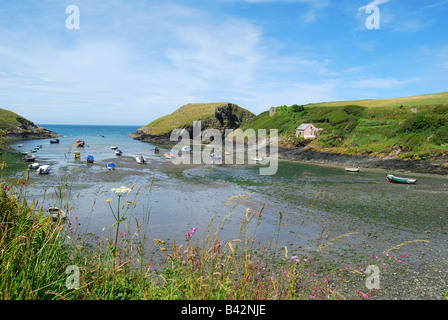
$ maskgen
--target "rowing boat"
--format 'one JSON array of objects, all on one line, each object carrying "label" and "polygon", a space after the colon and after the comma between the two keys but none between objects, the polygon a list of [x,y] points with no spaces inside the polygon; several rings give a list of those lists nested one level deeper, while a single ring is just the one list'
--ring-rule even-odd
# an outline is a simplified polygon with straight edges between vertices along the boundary
[{"label": "rowing boat", "polygon": [[399,177],[389,174],[387,174],[387,180],[392,183],[397,183],[410,184],[414,184],[417,180],[418,179],[409,178]]}]

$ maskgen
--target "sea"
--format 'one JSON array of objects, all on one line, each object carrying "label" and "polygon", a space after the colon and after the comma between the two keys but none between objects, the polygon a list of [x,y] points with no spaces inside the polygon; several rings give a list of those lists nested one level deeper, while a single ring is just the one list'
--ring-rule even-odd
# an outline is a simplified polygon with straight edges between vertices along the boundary
[{"label": "sea", "polygon": [[[94,241],[113,235],[117,214],[127,219],[120,226],[120,236],[145,243],[146,254],[151,257],[156,250],[153,240],[160,239],[168,243],[187,241],[185,235],[193,228],[198,228],[194,235],[197,240],[215,236],[224,241],[236,240],[245,241],[249,238],[260,246],[268,246],[278,254],[284,255],[286,246],[290,255],[311,254],[319,248],[319,239],[326,235],[326,240],[339,239],[331,243],[331,249],[337,257],[344,259],[349,251],[353,255],[369,256],[413,239],[427,239],[432,253],[443,251],[441,257],[446,260],[446,252],[448,229],[448,177],[444,176],[363,168],[357,173],[346,172],[343,167],[288,161],[279,161],[277,174],[268,176],[260,175],[260,164],[220,165],[213,164],[191,165],[174,165],[162,155],[168,150],[162,148],[158,154],[154,152],[155,145],[128,137],[140,126],[70,125],[39,124],[62,135],[59,144],[50,144],[49,139],[16,141],[11,147],[20,151],[32,149],[39,145],[43,145],[35,154],[38,164],[49,164],[52,168],[49,175],[38,175],[32,170],[24,192],[28,202],[33,202],[44,210],[51,206],[60,206],[69,213],[69,221],[76,222],[76,230]],[[419,179],[415,185],[390,184],[385,178],[388,173]],[[130,193],[119,198],[113,189],[123,187],[133,188]],[[135,160],[136,155],[143,155],[148,163],[140,165]],[[112,172],[105,167],[108,162],[115,162],[118,168]],[[74,144],[77,139],[85,140],[85,147],[79,148]],[[115,144],[123,153],[117,157],[112,148]],[[94,164],[85,163],[88,155],[94,156]],[[74,158],[75,150],[81,153],[79,161]],[[410,246],[409,250],[420,248]]]}]

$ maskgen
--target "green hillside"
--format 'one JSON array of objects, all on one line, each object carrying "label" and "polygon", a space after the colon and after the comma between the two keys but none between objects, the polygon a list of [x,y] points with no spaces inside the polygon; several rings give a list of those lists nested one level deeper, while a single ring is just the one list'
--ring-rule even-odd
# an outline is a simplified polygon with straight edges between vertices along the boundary
[{"label": "green hillside", "polygon": [[187,104],[182,106],[172,113],[159,118],[153,121],[147,125],[141,128],[134,135],[142,134],[155,136],[166,135],[170,134],[174,129],[187,128],[191,128],[194,121],[201,121],[202,128],[215,128],[219,129],[228,128],[237,128],[242,124],[256,116],[251,112],[234,104],[226,102],[217,102],[215,103],[203,103]]},{"label": "green hillside", "polygon": [[[281,140],[280,145],[290,147],[307,145],[315,150],[348,154],[368,154],[382,156],[391,156],[401,159],[423,159],[448,155],[448,92],[443,93],[395,99],[365,100],[321,103],[305,105],[281,106],[277,107],[275,114],[271,116],[269,111],[264,112],[242,126],[243,131],[248,128],[259,129],[277,129]],[[296,128],[303,123],[313,123],[317,128],[322,128],[316,140],[306,140],[295,136]]]}]

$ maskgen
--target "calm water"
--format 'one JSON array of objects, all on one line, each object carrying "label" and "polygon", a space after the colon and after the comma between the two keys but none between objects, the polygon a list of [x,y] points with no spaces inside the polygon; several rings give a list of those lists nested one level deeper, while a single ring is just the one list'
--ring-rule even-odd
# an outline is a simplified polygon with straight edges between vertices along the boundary
[{"label": "calm water", "polygon": [[[255,212],[264,207],[259,224],[254,222],[247,235],[257,234],[257,240],[264,244],[274,239],[279,246],[287,246],[312,251],[315,247],[317,238],[324,230],[335,237],[348,232],[358,232],[356,236],[343,239],[334,247],[340,250],[352,250],[356,244],[365,243],[369,252],[378,252],[392,247],[402,242],[417,239],[430,239],[434,250],[446,249],[448,218],[448,178],[444,176],[390,172],[395,174],[419,178],[416,185],[389,184],[386,180],[386,172],[381,170],[363,170],[358,173],[346,173],[343,168],[288,162],[280,162],[277,174],[273,176],[259,176],[259,165],[242,165],[234,166],[204,165],[195,167],[169,166],[167,160],[153,151],[153,145],[132,139],[127,135],[137,130],[139,126],[86,126],[42,125],[47,128],[63,135],[60,144],[50,144],[48,139],[43,140],[23,141],[23,150],[29,150],[40,143],[44,147],[35,153],[38,163],[49,164],[53,167],[51,174],[44,176],[31,175],[32,186],[27,188],[27,196],[45,206],[64,205],[72,206],[71,218],[78,216],[83,231],[99,236],[105,227],[107,233],[114,221],[110,207],[104,200],[110,198],[116,203],[116,196],[109,190],[116,187],[135,185],[129,200],[135,200],[136,205],[129,208],[126,231],[130,234],[136,230],[136,221],[149,220],[147,231],[149,244],[154,237],[166,240],[183,238],[187,230],[197,226],[199,235],[214,218],[209,230],[214,231],[220,221],[224,221],[219,227],[220,237],[230,240],[239,236],[240,227],[247,208]],[[236,202],[225,203],[230,197],[251,194],[235,207]],[[133,157],[142,153],[149,163],[145,165],[137,165]],[[65,202],[61,204],[56,194],[59,186],[64,186]],[[110,173],[105,166],[108,161],[116,161],[118,169]],[[123,152],[123,156],[116,157],[110,145],[117,145]],[[83,149],[73,145],[76,139],[82,139],[87,143]],[[87,155],[95,156],[95,162],[92,166],[84,163]],[[81,153],[81,161],[75,161],[72,154],[78,149]],[[155,171],[155,181],[151,194],[148,189]],[[307,213],[314,200],[321,191],[321,195]],[[446,258],[446,250],[441,255]]]}]

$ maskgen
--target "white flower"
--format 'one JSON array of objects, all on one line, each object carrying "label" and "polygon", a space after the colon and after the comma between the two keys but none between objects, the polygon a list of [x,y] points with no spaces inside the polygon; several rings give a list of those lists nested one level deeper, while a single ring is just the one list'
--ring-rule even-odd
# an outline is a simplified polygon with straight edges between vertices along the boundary
[{"label": "white flower", "polygon": [[127,195],[132,189],[125,186],[123,186],[119,188],[112,188],[111,191],[116,193],[117,195],[121,196],[126,193]]}]

